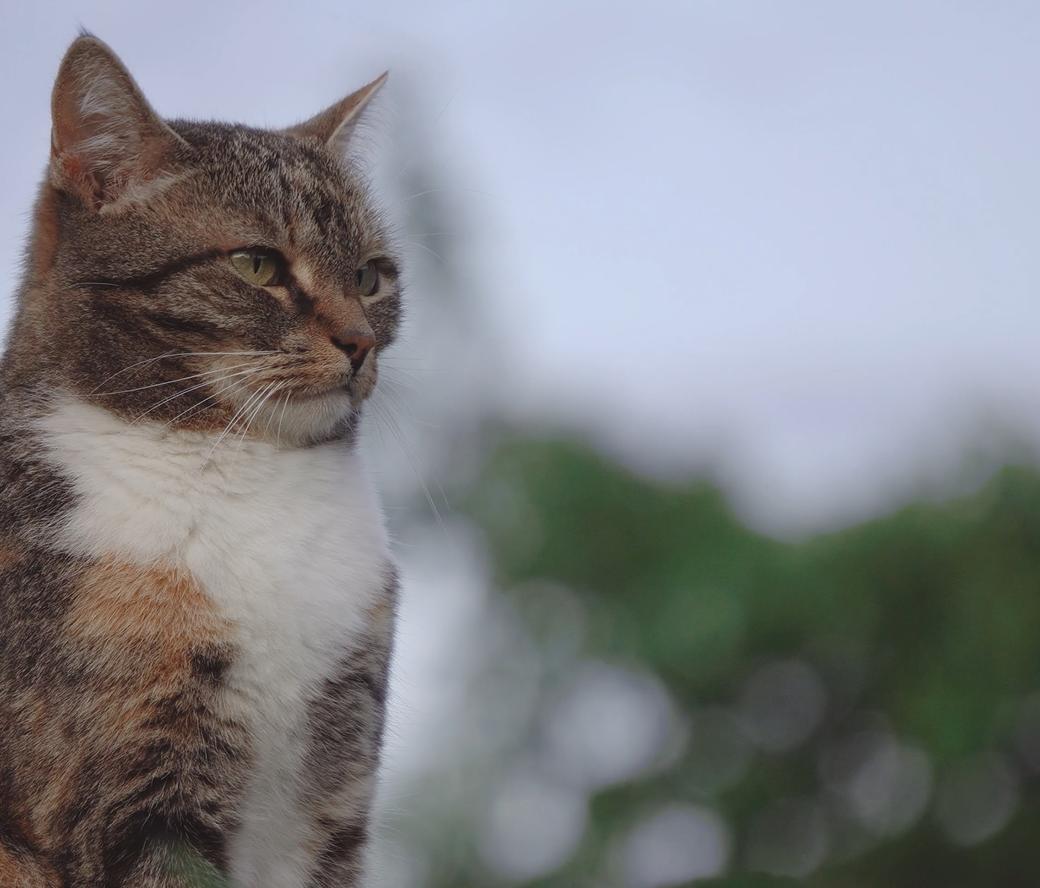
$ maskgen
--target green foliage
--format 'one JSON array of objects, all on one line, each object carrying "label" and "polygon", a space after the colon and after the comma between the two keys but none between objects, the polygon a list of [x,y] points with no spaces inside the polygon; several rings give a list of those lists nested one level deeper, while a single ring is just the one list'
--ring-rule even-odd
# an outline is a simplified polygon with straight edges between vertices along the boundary
[{"label": "green foliage", "polygon": [[[681,754],[636,778],[592,793],[590,826],[569,864],[532,885],[551,888],[613,884],[612,850],[646,813],[669,803],[692,802],[719,812],[732,829],[735,845],[727,876],[703,884],[727,888],[771,888],[803,883],[834,888],[1031,885],[1040,871],[1040,797],[1016,740],[1025,698],[1040,687],[1040,479],[1026,470],[1007,469],[976,494],[955,502],[917,504],[869,524],[799,544],[783,544],[750,531],[735,519],[719,491],[704,483],[680,489],[650,482],[573,443],[512,440],[500,446],[468,497],[468,510],[485,534],[498,584],[540,645],[548,646],[553,629],[552,601],[524,599],[531,584],[545,581],[564,587],[579,600],[585,621],[578,656],[650,670],[693,726]],[[923,753],[929,798],[942,793],[948,777],[986,756],[1010,774],[1019,793],[1010,822],[995,824],[992,836],[953,842],[934,814],[934,800],[901,820],[898,806],[887,814],[895,824],[858,822],[827,775],[832,750],[879,725],[886,735]],[[763,663],[800,663],[819,679],[826,705],[805,740],[782,750],[748,748],[747,763],[723,780],[720,763],[733,751],[718,714],[738,722],[749,679]],[[780,799],[807,800],[824,814],[827,852],[796,879],[757,874],[749,842],[760,814]],[[444,886],[500,884],[471,859],[454,863]],[[534,729],[526,744],[529,755],[538,749]]]}]

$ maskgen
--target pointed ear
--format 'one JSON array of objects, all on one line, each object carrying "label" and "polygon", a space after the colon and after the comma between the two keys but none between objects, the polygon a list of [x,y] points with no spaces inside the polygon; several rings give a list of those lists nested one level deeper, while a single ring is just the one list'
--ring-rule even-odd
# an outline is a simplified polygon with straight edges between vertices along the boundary
[{"label": "pointed ear", "polygon": [[340,149],[344,147],[365,109],[388,78],[390,72],[384,72],[375,80],[329,107],[309,120],[287,129],[287,133],[298,138],[315,139],[333,149]]},{"label": "pointed ear", "polygon": [[52,140],[51,181],[57,188],[77,194],[87,205],[96,208],[118,200],[131,186],[144,184],[156,178],[182,141],[155,113],[122,63],[107,45],[93,36],[85,35],[73,42],[62,61],[52,93]]}]

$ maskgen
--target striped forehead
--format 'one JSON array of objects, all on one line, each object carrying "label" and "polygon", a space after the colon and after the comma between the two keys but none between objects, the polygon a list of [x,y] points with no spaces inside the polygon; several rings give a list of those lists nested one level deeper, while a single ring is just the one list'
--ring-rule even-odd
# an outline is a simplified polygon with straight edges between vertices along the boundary
[{"label": "striped forehead", "polygon": [[334,244],[346,245],[361,235],[357,217],[360,211],[360,194],[350,186],[344,175],[318,150],[287,136],[263,133],[263,137],[247,147],[250,160],[263,170],[254,182],[263,192],[261,200],[278,207],[282,226],[303,244],[317,243],[327,246]]},{"label": "striped forehead", "polygon": [[220,182],[226,204],[238,207],[264,222],[266,227],[281,233],[289,247],[311,254],[315,267],[326,266],[332,271],[342,264],[353,265],[363,247],[368,212],[363,191],[321,149],[280,133],[214,126],[204,143],[206,165],[210,168],[214,180]]}]

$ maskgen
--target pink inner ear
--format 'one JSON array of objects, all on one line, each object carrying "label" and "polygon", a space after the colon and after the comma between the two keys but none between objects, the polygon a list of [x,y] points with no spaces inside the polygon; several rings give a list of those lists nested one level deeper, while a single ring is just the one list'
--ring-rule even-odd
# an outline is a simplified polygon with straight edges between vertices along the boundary
[{"label": "pink inner ear", "polygon": [[83,199],[96,203],[114,200],[131,180],[152,178],[163,159],[166,145],[177,141],[177,137],[154,112],[126,69],[107,46],[93,37],[82,37],[73,43],[62,62],[52,95],[53,146],[53,169],[57,185],[79,193]]},{"label": "pink inner ear", "polygon": [[103,188],[84,162],[79,154],[71,152],[61,152],[55,143],[52,147],[52,170],[59,184],[69,188],[77,193],[89,204],[95,207],[102,202],[103,194]]}]

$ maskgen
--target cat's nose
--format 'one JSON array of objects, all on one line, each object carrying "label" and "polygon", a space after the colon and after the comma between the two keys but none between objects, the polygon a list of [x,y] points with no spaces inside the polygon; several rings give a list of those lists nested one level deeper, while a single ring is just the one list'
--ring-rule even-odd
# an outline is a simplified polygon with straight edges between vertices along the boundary
[{"label": "cat's nose", "polygon": [[331,338],[333,344],[347,355],[355,372],[359,370],[363,364],[368,353],[374,348],[376,343],[374,337],[369,334],[351,331]]}]

